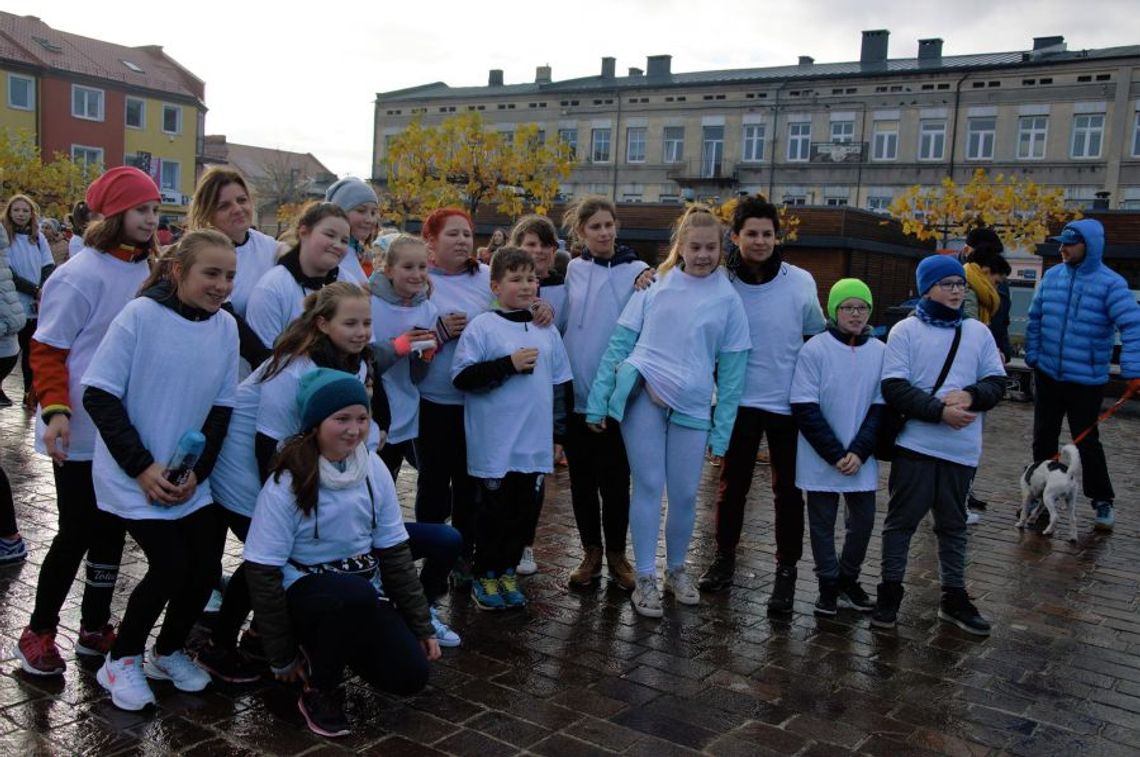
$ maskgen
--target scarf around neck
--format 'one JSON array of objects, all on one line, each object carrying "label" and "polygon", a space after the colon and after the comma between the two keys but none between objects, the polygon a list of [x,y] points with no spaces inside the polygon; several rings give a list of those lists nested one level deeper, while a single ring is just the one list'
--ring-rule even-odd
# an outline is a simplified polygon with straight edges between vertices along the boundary
[{"label": "scarf around neck", "polygon": [[993,315],[1001,304],[998,292],[995,286],[977,263],[967,263],[964,268],[969,289],[973,291],[977,299],[977,319],[985,325],[989,325]]},{"label": "scarf around neck", "polygon": [[961,308],[955,310],[925,297],[919,301],[914,313],[923,323],[940,328],[956,328],[961,324],[963,317]]},{"label": "scarf around neck", "polygon": [[339,466],[322,455],[319,459],[319,466],[320,486],[335,490],[345,489],[360,483],[369,472],[369,454],[366,444],[362,441],[345,461],[343,471]]}]

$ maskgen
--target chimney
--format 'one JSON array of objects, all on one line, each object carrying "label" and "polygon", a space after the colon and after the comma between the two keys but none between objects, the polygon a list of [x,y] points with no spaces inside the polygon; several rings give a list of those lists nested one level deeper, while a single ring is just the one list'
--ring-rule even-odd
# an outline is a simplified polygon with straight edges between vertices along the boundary
[{"label": "chimney", "polygon": [[489,87],[500,87],[504,85],[504,74],[502,69],[492,69],[489,71],[488,84]]},{"label": "chimney", "polygon": [[628,72],[628,77],[639,77],[644,75],[644,71],[642,69],[635,67],[629,67]]},{"label": "chimney", "polygon": [[536,67],[535,83],[542,84],[547,84],[552,82],[552,68],[548,65]]},{"label": "chimney", "polygon": [[1111,192],[1107,191],[1099,191],[1095,193],[1095,198],[1092,203],[1092,209],[1097,210],[1108,210],[1110,201]]},{"label": "chimney", "polygon": [[616,71],[616,59],[612,57],[602,57],[602,63],[601,76],[604,78],[611,79],[615,77]]},{"label": "chimney", "polygon": [[1054,36],[1033,37],[1033,51],[1060,46],[1063,50],[1065,44],[1063,36],[1058,35]]},{"label": "chimney", "polygon": [[656,55],[647,57],[647,75],[651,78],[665,78],[671,76],[671,55]]},{"label": "chimney", "polygon": [[810,66],[814,64],[814,58],[810,56],[799,56],[798,61],[798,66]]},{"label": "chimney", "polygon": [[862,32],[862,38],[860,64],[873,64],[886,62],[888,55],[889,30],[882,29],[878,30],[866,30]]},{"label": "chimney", "polygon": [[940,38],[918,39],[918,59],[921,61],[933,61],[940,60],[942,56],[942,50],[943,40]]}]

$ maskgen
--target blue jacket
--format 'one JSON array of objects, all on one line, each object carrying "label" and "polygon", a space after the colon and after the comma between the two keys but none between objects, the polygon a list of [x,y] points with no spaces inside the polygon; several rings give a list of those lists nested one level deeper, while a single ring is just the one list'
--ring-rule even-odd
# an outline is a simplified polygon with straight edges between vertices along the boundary
[{"label": "blue jacket", "polygon": [[1121,372],[1124,378],[1140,378],[1140,310],[1124,278],[1103,264],[1104,230],[1099,221],[1084,219],[1067,224],[1080,232],[1086,243],[1086,256],[1078,265],[1061,264],[1050,268],[1041,280],[1029,309],[1025,343],[1025,362],[1057,380],[1086,385],[1099,385],[1107,383],[1115,330],[1119,329],[1122,337]]}]

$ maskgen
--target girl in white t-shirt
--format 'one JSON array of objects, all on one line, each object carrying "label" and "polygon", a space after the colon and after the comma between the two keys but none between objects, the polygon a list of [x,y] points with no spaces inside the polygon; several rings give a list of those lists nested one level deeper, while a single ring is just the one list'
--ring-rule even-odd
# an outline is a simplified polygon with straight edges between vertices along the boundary
[{"label": "girl in white t-shirt", "polygon": [[[30,340],[36,328],[41,290],[42,286],[55,268],[55,263],[47,239],[40,230],[39,209],[29,196],[22,194],[16,194],[10,198],[4,210],[2,223],[6,229],[10,246],[8,256],[14,283],[25,312],[26,320],[25,326],[18,332],[18,342],[20,350],[20,361],[25,391],[23,404],[28,405],[33,399],[32,385],[33,381],[30,360]],[[0,374],[0,383],[7,376]]]},{"label": "girl in white t-shirt", "polygon": [[[751,340],[744,306],[722,270],[722,226],[707,208],[691,208],[678,220],[670,253],[658,270],[658,281],[652,288],[636,293],[625,307],[600,364],[588,398],[586,421],[592,430],[603,432],[607,415],[620,421],[634,483],[629,518],[637,576],[631,602],[637,612],[648,617],[661,617],[663,610],[656,580],[656,558],[663,489],[668,495],[665,590],[683,604],[697,605],[700,595],[691,576],[685,570],[684,563],[694,525],[697,489],[707,447],[715,459],[724,456],[742,390]],[[717,401],[714,411],[712,403],[715,383]]]},{"label": "girl in white t-shirt", "polygon": [[105,216],[87,228],[87,244],[46,282],[40,301],[40,318],[30,346],[39,406],[35,436],[37,452],[52,457],[59,527],[40,569],[34,610],[15,651],[25,672],[35,675],[57,675],[67,668],[55,643],[60,610],[70,591],[81,563],[85,563],[83,598],[75,651],[81,655],[103,658],[116,638],[109,612],[125,540],[121,521],[97,508],[91,472],[97,432],[82,402],[81,380],[111,322],[136,294],[148,275],[148,257],[157,251],[154,238],[159,216],[160,193],[152,178],[134,167],[117,167],[106,172],[87,189],[85,207]]},{"label": "girl in white t-shirt", "polygon": [[379,226],[378,197],[370,185],[358,178],[348,177],[333,183],[326,192],[326,200],[335,204],[345,211],[350,225],[349,249],[341,265],[343,278],[366,286],[373,271],[372,244],[376,237]]},{"label": "girl in white t-shirt", "polygon": [[[119,708],[136,711],[155,701],[146,679],[169,680],[181,691],[200,692],[210,681],[210,675],[194,664],[184,650],[185,640],[199,616],[218,573],[224,539],[220,508],[214,504],[208,479],[225,436],[233,408],[238,368],[238,335],[233,317],[219,309],[231,293],[237,260],[230,240],[217,231],[193,231],[166,252],[144,285],[143,292],[114,319],[83,378],[84,404],[99,431],[92,468],[98,507],[119,517],[147,558],[147,571],[132,593],[117,636],[97,677]],[[198,458],[183,462],[187,432],[197,432],[200,442]],[[165,621],[143,665],[143,655],[151,630],[165,609]]]}]

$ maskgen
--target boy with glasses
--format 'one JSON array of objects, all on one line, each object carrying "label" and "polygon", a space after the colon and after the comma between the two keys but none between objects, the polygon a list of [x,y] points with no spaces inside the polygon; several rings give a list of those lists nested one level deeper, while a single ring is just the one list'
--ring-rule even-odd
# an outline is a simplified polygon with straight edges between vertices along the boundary
[{"label": "boy with glasses", "polygon": [[888,508],[882,539],[882,576],[871,624],[881,628],[894,628],[903,595],[903,582],[911,537],[928,511],[932,510],[937,538],[942,589],[939,617],[975,635],[989,635],[990,625],[971,602],[965,589],[966,525],[966,495],[980,457],[982,442],[982,414],[997,405],[1003,396],[1005,373],[1000,355],[989,329],[977,320],[963,318],[962,306],[966,295],[966,275],[962,264],[950,256],[934,255],[922,260],[915,275],[922,298],[913,315],[896,324],[889,336],[884,359],[881,392],[887,403],[908,419],[896,440],[895,458],[890,471]]}]

